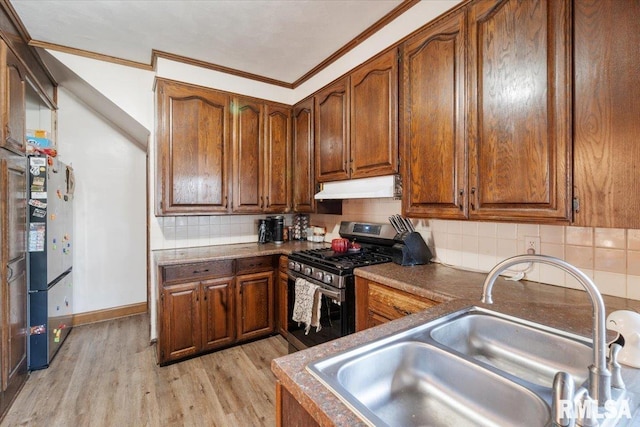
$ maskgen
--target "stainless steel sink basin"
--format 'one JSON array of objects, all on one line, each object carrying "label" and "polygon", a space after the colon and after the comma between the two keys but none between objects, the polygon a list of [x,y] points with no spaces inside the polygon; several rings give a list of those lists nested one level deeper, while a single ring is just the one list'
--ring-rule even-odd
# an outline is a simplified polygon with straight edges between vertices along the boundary
[{"label": "stainless steel sink basin", "polygon": [[488,426],[507,426],[520,425],[541,426],[550,425],[551,389],[555,372],[564,371],[572,375],[577,386],[585,382],[592,355],[591,341],[582,337],[478,307],[470,307],[396,334],[309,364],[306,369],[371,425]]},{"label": "stainless steel sink basin", "polygon": [[555,373],[562,371],[569,373],[578,386],[587,380],[588,372],[587,368],[592,362],[592,353],[591,340],[518,319],[483,310],[465,311],[454,318],[448,318],[430,330],[431,337],[437,342],[474,359],[481,361],[522,379],[546,387],[551,387]]},{"label": "stainless steel sink basin", "polygon": [[523,420],[527,420],[527,425],[543,426],[549,422],[549,409],[545,402],[531,391],[497,374],[439,348],[415,341],[403,341],[362,352],[358,351],[346,358],[330,359],[310,365],[311,372],[334,391],[348,405],[365,419],[376,426],[508,426],[521,425]]}]

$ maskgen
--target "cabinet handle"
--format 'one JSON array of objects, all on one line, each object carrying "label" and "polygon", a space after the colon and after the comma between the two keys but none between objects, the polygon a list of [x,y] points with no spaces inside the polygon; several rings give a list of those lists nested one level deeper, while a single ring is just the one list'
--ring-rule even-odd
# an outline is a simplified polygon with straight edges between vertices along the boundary
[{"label": "cabinet handle", "polygon": [[260,198],[260,207],[261,209],[264,208],[264,200],[262,196]]},{"label": "cabinet handle", "polygon": [[477,197],[476,194],[476,189],[477,188],[473,187],[471,189],[472,202],[471,200],[471,209],[473,210],[477,209],[475,207],[475,202]]},{"label": "cabinet handle", "polygon": [[228,202],[228,196],[225,196],[225,209],[227,209],[229,207]]},{"label": "cabinet handle", "polygon": [[459,208],[462,212],[464,209],[464,205],[463,201],[464,195],[464,191],[462,188],[459,193],[460,199],[459,204]]},{"label": "cabinet handle", "polygon": [[205,269],[203,270],[194,270],[192,274],[200,274],[204,273],[209,272],[209,269]]},{"label": "cabinet handle", "polygon": [[401,314],[408,315],[412,314],[412,312],[402,308],[394,305],[393,307],[395,311]]},{"label": "cabinet handle", "polygon": [[269,207],[270,205],[269,200],[269,196],[267,196],[266,199],[266,206]]}]

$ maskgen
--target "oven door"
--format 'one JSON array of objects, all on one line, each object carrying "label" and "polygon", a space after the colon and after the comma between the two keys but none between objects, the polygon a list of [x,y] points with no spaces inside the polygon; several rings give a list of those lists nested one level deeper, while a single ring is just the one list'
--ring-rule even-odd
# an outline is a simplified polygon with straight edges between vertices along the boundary
[{"label": "oven door", "polygon": [[[338,289],[301,275],[293,271],[288,271],[288,294],[287,327],[289,344],[297,350],[301,350],[306,348],[333,340],[354,332],[355,326],[353,283],[353,278],[349,279],[350,285],[343,289]],[[316,327],[311,327],[309,332],[305,335],[305,325],[292,320],[293,309],[295,302],[295,279],[301,277],[319,286],[322,294],[321,303],[320,330],[316,331]]]}]

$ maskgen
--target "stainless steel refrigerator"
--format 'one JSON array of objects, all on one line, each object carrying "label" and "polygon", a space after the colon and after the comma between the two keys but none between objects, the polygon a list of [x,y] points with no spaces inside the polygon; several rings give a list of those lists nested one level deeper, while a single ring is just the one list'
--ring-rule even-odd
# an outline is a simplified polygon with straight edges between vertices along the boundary
[{"label": "stainless steel refrigerator", "polygon": [[72,281],[73,247],[73,210],[74,178],[72,168],[54,158],[43,156],[30,156],[29,161],[28,200],[29,209],[28,224],[29,337],[28,344],[28,365],[30,370],[47,368],[55,355],[71,330],[73,285]]}]

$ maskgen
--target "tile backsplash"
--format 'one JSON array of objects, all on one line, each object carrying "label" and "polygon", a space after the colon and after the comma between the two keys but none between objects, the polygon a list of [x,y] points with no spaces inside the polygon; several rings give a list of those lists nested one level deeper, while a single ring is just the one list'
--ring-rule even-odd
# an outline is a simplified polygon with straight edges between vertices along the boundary
[{"label": "tile backsplash", "polygon": [[[180,248],[253,242],[257,242],[258,238],[257,228],[258,220],[267,217],[263,215],[238,215],[206,216],[152,217],[151,224],[151,250],[166,249],[175,249]],[[285,223],[290,224],[292,215],[285,215]]]},{"label": "tile backsplash", "polygon": [[[525,237],[538,237],[540,241],[540,253],[561,258],[581,269],[586,275],[592,278],[600,290],[604,294],[640,300],[640,230],[486,222],[414,219],[413,223],[431,249],[436,262],[461,268],[486,272],[503,259],[525,253]],[[267,215],[229,215],[223,216],[151,217],[151,250],[253,242],[257,241],[257,221]],[[401,213],[401,202],[393,199],[359,199],[343,201],[343,215],[311,215],[311,224],[327,228],[326,241],[338,237],[340,221],[345,220],[387,223],[389,216]],[[566,287],[582,289],[573,277],[554,267],[534,264],[526,273],[525,279]],[[285,224],[291,224],[293,215],[285,215]]]},{"label": "tile backsplash", "polygon": [[[503,259],[525,253],[525,237],[538,237],[540,241],[540,253],[563,259],[579,268],[594,281],[603,294],[640,300],[640,230],[527,224],[415,219],[413,223],[422,235],[436,257],[436,262],[472,270],[486,272]],[[327,240],[338,236],[339,223],[343,220],[378,222],[388,222],[388,216],[402,212],[400,201],[383,199],[364,199],[343,201],[343,215],[313,215],[311,219],[313,224],[327,227]],[[534,264],[526,273],[526,279],[570,288],[583,289],[572,276],[552,266]],[[520,265],[513,270],[521,270]]]}]

